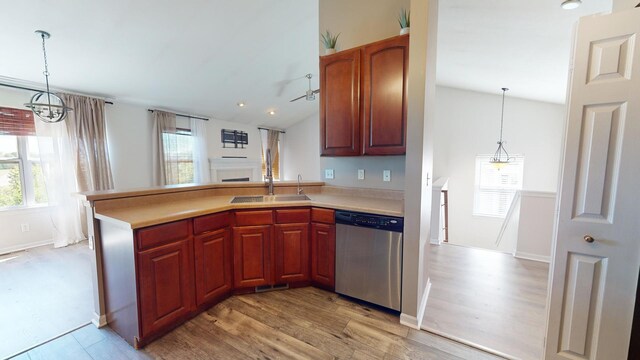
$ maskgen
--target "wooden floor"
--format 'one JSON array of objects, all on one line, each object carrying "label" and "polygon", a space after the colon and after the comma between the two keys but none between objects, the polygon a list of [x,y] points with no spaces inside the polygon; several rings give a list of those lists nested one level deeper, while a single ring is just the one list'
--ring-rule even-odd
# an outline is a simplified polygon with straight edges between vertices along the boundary
[{"label": "wooden floor", "polygon": [[319,289],[309,287],[232,297],[208,310],[140,351],[135,351],[108,328],[98,330],[91,325],[21,355],[18,359],[168,359],[331,359],[467,359],[488,360],[496,357],[423,331],[416,331],[400,325],[397,316]]},{"label": "wooden floor", "polygon": [[91,260],[92,252],[88,247],[87,242],[67,247],[55,249],[50,245],[4,255],[0,256],[0,360],[90,322],[93,312],[93,295],[91,275]]},{"label": "wooden floor", "polygon": [[431,245],[429,263],[430,277],[432,284],[423,321],[423,328],[485,347],[516,358],[525,360],[542,358],[546,313],[545,309],[548,277],[548,264],[539,262],[517,259],[510,255],[493,251],[444,244],[440,246]]}]

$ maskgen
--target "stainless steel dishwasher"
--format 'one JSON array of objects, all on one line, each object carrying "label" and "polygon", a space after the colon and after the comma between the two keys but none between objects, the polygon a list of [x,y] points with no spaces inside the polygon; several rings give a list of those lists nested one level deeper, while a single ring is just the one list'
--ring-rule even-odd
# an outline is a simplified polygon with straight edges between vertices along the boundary
[{"label": "stainless steel dishwasher", "polygon": [[335,292],[395,310],[400,311],[401,307],[403,223],[403,218],[377,215],[344,211],[335,211],[336,227],[336,267],[335,271],[336,281]]}]

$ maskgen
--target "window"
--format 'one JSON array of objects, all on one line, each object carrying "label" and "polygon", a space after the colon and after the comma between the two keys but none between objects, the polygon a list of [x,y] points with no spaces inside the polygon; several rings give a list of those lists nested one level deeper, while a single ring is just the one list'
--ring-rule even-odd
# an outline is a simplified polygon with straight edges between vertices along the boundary
[{"label": "window", "polygon": [[194,162],[193,158],[194,150],[194,142],[190,129],[176,128],[176,133],[163,132],[163,141],[166,167],[169,168],[167,179],[167,184],[171,184],[194,183]]},{"label": "window", "polygon": [[498,169],[494,165],[489,162],[491,155],[480,155],[476,157],[476,165],[475,186],[473,215],[486,216],[504,218],[509,208],[517,190],[522,188],[524,157],[519,155],[515,156],[513,161]]},{"label": "window", "polygon": [[47,204],[47,197],[42,170],[39,160],[38,142],[35,136],[35,128],[31,112],[26,110],[0,107],[0,209],[42,205]]}]

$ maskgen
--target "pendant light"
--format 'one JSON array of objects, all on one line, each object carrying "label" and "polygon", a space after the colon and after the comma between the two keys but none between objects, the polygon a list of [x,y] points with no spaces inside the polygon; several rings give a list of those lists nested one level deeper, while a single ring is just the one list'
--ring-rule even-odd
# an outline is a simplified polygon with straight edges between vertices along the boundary
[{"label": "pendant light", "polygon": [[45,40],[50,38],[50,34],[48,32],[41,30],[37,30],[34,32],[42,38],[42,47],[44,58],[44,72],[46,83],[46,92],[39,92],[33,95],[29,103],[24,104],[27,108],[31,109],[36,116],[46,123],[56,123],[65,119],[69,111],[73,110],[66,106],[63,100],[58,96],[50,92],[49,83],[49,77]]},{"label": "pendant light", "polygon": [[495,168],[500,169],[508,163],[513,160],[509,155],[504,146],[504,142],[502,137],[503,133],[504,113],[504,109],[505,93],[510,89],[506,88],[502,88],[503,93],[502,96],[502,111],[501,115],[500,136],[498,143],[498,147],[494,155],[490,160],[490,162]]}]

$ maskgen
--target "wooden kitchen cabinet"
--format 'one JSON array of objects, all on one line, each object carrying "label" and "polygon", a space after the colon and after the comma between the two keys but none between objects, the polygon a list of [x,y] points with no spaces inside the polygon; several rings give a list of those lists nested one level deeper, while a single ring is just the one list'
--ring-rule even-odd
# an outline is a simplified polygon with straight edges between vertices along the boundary
[{"label": "wooden kitchen cabinet", "polygon": [[360,86],[361,62],[361,48],[356,48],[320,58],[320,143],[322,156],[356,156],[361,154]]},{"label": "wooden kitchen cabinet", "polygon": [[279,224],[275,225],[275,239],[274,243],[275,247],[275,283],[285,283],[305,281],[309,281],[309,223],[295,223],[293,224]]},{"label": "wooden kitchen cabinet", "polygon": [[271,254],[271,225],[260,225],[256,226],[248,226],[234,227],[233,232],[234,288],[243,288],[267,285],[271,284],[272,277],[270,264]]},{"label": "wooden kitchen cabinet", "polygon": [[223,299],[231,292],[233,285],[233,247],[230,228],[230,212],[222,212],[198,217],[193,219],[194,245],[196,301],[197,307],[205,307]]},{"label": "wooden kitchen cabinet", "polygon": [[312,208],[311,213],[312,222],[311,227],[311,281],[317,286],[332,290],[335,288],[335,260],[336,242],[335,213],[332,209]]},{"label": "wooden kitchen cabinet", "polygon": [[322,156],[396,155],[406,154],[406,124],[409,45],[409,35],[401,35],[355,48],[320,57],[320,139]]},{"label": "wooden kitchen cabinet", "polygon": [[[158,235],[154,240],[164,244],[138,252],[138,277],[141,329],[142,338],[148,337],[173,326],[181,320],[189,316],[195,308],[193,274],[194,268],[192,253],[192,238],[190,233],[184,238],[166,243],[163,238],[162,227],[168,225],[161,225],[152,230]],[[138,236],[139,241],[147,237],[142,230]],[[168,229],[175,229],[175,223],[169,224]],[[189,227],[186,221],[181,226]],[[173,233],[165,232],[164,235],[172,235]]]},{"label": "wooden kitchen cabinet", "polygon": [[406,123],[407,101],[407,88],[409,53],[409,36],[398,36],[365,46],[363,53],[363,86],[362,90],[364,135],[363,140],[365,155],[389,155],[406,154]]},{"label": "wooden kitchen cabinet", "polygon": [[233,284],[232,273],[232,247],[231,236],[229,228],[224,228],[201,235],[195,237],[194,242],[195,264],[196,298],[196,304],[200,306],[216,302],[223,298],[231,292]]}]

